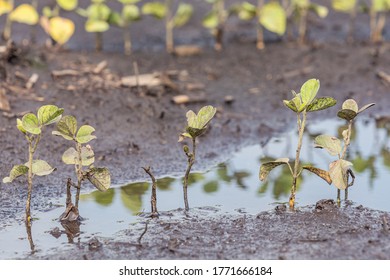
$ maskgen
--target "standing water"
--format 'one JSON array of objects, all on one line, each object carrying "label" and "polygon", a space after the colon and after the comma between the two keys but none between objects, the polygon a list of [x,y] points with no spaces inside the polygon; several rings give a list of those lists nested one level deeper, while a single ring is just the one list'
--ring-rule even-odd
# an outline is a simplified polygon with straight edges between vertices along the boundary
[{"label": "standing water", "polygon": [[[190,208],[212,206],[229,213],[245,212],[253,214],[274,208],[275,204],[288,202],[292,178],[287,166],[275,168],[264,183],[259,181],[259,168],[261,163],[283,157],[288,157],[293,161],[297,144],[297,136],[295,130],[272,137],[265,146],[256,145],[247,147],[233,155],[230,160],[219,165],[204,173],[193,173],[190,177],[188,193]],[[151,183],[139,182],[121,186],[116,186],[104,193],[97,191],[82,195],[80,199],[80,212],[85,219],[80,226],[80,233],[66,235],[57,219],[65,208],[61,207],[44,213],[36,213],[38,220],[34,221],[32,229],[32,236],[37,254],[45,255],[53,249],[76,246],[78,242],[89,240],[94,236],[109,237],[131,224],[140,220],[139,213],[150,211],[150,203]],[[353,128],[351,145],[349,149],[348,160],[353,163],[353,170],[356,176],[355,183],[349,190],[348,198],[352,203],[379,210],[390,211],[390,189],[387,184],[390,180],[390,138],[390,119],[382,118],[377,120],[365,120],[356,122]],[[328,164],[337,158],[329,156],[326,151],[314,148],[313,139],[321,133],[340,137],[344,122],[336,120],[330,120],[319,123],[312,123],[308,125],[304,138],[300,161],[328,171]],[[0,259],[22,258],[31,253],[25,226],[10,222],[10,225],[0,232]],[[336,199],[337,191],[334,186],[330,186],[324,181],[310,172],[303,172],[297,191],[297,207],[312,204],[321,199],[328,198]],[[158,210],[162,212],[183,207],[182,179],[166,177],[158,180],[157,202]]]}]

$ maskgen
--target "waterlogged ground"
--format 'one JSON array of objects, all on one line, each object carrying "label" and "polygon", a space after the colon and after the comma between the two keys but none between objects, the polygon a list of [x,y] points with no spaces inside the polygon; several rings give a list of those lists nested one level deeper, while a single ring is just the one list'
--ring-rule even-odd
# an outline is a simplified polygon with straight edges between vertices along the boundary
[{"label": "waterlogged ground", "polygon": [[[356,233],[359,227],[350,230],[344,219],[353,219],[354,223],[359,222],[367,232],[378,231],[380,235],[374,239],[362,240],[383,245],[382,235],[388,237],[388,220],[390,189],[385,186],[390,179],[389,138],[390,119],[382,118],[377,120],[365,119],[355,124],[350,153],[356,175],[356,184],[349,190],[348,201],[343,201],[341,208],[337,208],[333,201],[320,201],[314,209],[307,206],[324,198],[335,198],[337,190],[311,174],[303,174],[297,196],[298,211],[294,213],[288,212],[284,207],[288,200],[291,180],[289,170],[282,168],[274,170],[266,183],[259,183],[258,174],[260,162],[285,156],[292,158],[297,139],[295,131],[287,131],[271,138],[267,144],[248,146],[233,154],[231,159],[218,165],[203,173],[194,173],[191,177],[189,190],[190,204],[193,209],[186,215],[182,209],[182,178],[165,177],[158,180],[158,208],[161,214],[158,220],[149,220],[151,183],[145,182],[132,183],[124,185],[115,185],[106,193],[95,191],[81,195],[80,211],[86,218],[73,230],[65,227],[57,221],[63,210],[61,200],[53,200],[54,208],[37,215],[31,234],[34,249],[32,254],[29,240],[24,225],[11,221],[0,234],[0,240],[8,240],[2,244],[0,252],[3,258],[68,258],[71,251],[76,248],[80,250],[75,256],[73,252],[71,258],[89,258],[92,250],[94,258],[120,258],[112,255],[111,250],[118,250],[118,242],[126,242],[140,258],[150,258],[153,251],[143,249],[144,245],[156,242],[152,235],[160,236],[158,227],[169,229],[169,240],[165,240],[167,248],[161,252],[155,252],[155,256],[167,258],[185,257],[192,258],[223,258],[222,252],[214,252],[210,249],[199,255],[190,248],[186,240],[180,233],[189,234],[194,230],[200,233],[199,224],[217,223],[212,230],[227,236],[230,243],[239,242],[237,249],[229,248],[232,252],[240,248],[238,258],[286,258],[295,257],[289,252],[291,239],[284,240],[283,250],[275,252],[260,252],[235,237],[234,229],[240,228],[250,231],[261,225],[262,232],[264,220],[274,223],[283,221],[282,217],[295,220],[300,224],[300,216],[314,220],[305,224],[322,222],[300,237],[299,243],[315,243],[341,242],[340,237],[328,237],[319,227],[334,227],[338,233]],[[301,158],[304,162],[325,168],[333,159],[326,152],[313,148],[313,136],[320,134],[336,135],[342,130],[344,123],[338,120],[329,120],[322,123],[316,122],[308,126]],[[310,258],[388,258],[388,247],[383,247],[368,254],[361,252],[356,247],[353,256],[350,251],[340,255],[328,248],[320,254],[310,252]],[[119,253],[124,257],[137,258],[122,248]],[[221,232],[220,226],[230,223],[226,232]],[[107,247],[113,246],[117,249],[103,250],[103,244]],[[362,206],[379,210],[384,212],[368,210]],[[205,240],[211,232],[205,229]],[[256,216],[261,210],[266,212]],[[102,250],[101,254],[94,252]]]}]

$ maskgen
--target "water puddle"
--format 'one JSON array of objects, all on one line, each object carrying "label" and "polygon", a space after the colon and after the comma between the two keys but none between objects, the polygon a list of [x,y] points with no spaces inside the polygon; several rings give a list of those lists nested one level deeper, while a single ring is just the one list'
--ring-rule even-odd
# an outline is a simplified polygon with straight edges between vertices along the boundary
[{"label": "water puddle", "polygon": [[[273,208],[278,203],[286,203],[289,197],[291,182],[290,174],[287,168],[280,168],[273,170],[265,184],[258,180],[259,167],[262,162],[282,157],[294,158],[297,139],[295,131],[290,131],[274,137],[264,146],[257,145],[248,147],[233,155],[230,160],[213,168],[209,172],[192,174],[189,186],[189,203],[191,208],[209,206],[218,208],[222,212],[236,213],[240,212],[255,213]],[[38,218],[33,224],[32,237],[38,254],[45,254],[60,247],[75,246],[81,241],[88,241],[94,236],[109,237],[141,219],[137,214],[150,211],[150,201],[151,183],[140,182],[121,186],[115,186],[105,193],[95,192],[81,195],[80,212],[85,219],[80,226],[80,234],[73,236],[66,233],[57,220],[64,208],[62,207],[43,213],[36,213]],[[349,198],[353,203],[380,210],[390,211],[390,189],[388,185],[390,178],[390,118],[383,118],[376,120],[361,120],[356,123],[353,131],[349,159],[354,163],[355,183],[349,192]],[[316,135],[324,133],[337,136],[343,129],[343,121],[330,120],[322,122],[309,124],[304,139],[301,155],[302,161],[327,170],[328,164],[335,159],[322,150],[313,148],[313,140]],[[328,198],[336,199],[336,189],[313,174],[304,172],[297,193],[297,207],[312,204],[321,199]],[[11,225],[0,233],[0,258],[22,258],[31,252],[26,230],[23,225]],[[183,207],[182,178],[163,178],[158,180],[157,202],[158,210],[162,212]],[[62,203],[65,199],[57,200]]]}]

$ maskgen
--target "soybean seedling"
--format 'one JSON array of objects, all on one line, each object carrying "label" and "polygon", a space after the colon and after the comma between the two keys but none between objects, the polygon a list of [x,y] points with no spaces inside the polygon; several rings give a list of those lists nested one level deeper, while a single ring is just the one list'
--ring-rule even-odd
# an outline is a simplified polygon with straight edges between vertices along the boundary
[{"label": "soybean seedling", "polygon": [[223,42],[223,35],[225,27],[226,22],[229,16],[229,11],[226,10],[225,5],[225,0],[204,0],[209,3],[212,4],[212,8],[210,12],[205,16],[202,22],[203,26],[209,29],[213,35],[215,39],[214,49],[218,51],[222,50]]},{"label": "soybean seedling", "polygon": [[132,23],[141,19],[141,15],[140,10],[136,4],[142,0],[117,0],[123,4],[121,13],[113,11],[109,18],[109,23],[119,26],[123,31],[124,47],[124,51],[127,56],[131,54],[132,45],[131,40],[130,27]]},{"label": "soybean seedling", "polygon": [[3,39],[7,41],[7,40],[11,39],[12,27],[12,22],[17,22],[33,26],[37,24],[39,20],[39,16],[35,6],[36,6],[36,0],[31,4],[22,4],[14,8],[14,0],[0,0],[0,16],[3,14],[7,14],[7,18],[4,27],[2,35]]},{"label": "soybean seedling", "polygon": [[285,11],[278,1],[272,1],[264,5],[264,0],[258,0],[257,6],[254,5],[248,2],[244,2],[235,7],[235,11],[241,20],[251,20],[255,17],[258,22],[257,27],[257,49],[264,49],[263,27],[268,30],[281,36],[285,33],[286,29],[286,25],[287,17]]},{"label": "soybean seedling", "polygon": [[[316,96],[320,87],[320,82],[316,79],[310,79],[303,84],[299,93],[292,92],[294,96],[291,100],[283,100],[284,105],[295,112],[297,117],[298,142],[297,146],[295,159],[293,169],[291,166],[288,158],[281,158],[274,161],[263,163],[260,168],[259,178],[262,181],[266,180],[271,170],[278,166],[286,164],[289,168],[292,176],[292,183],[289,201],[290,208],[293,209],[295,204],[296,189],[297,185],[297,180],[303,170],[309,168],[314,169],[316,168],[308,167],[305,168],[300,166],[300,153],[302,145],[302,141],[308,113],[316,111],[323,110],[335,105],[337,101],[331,97],[326,97],[316,98]],[[310,170],[314,172],[316,171]]]},{"label": "soybean seedling", "polygon": [[28,189],[26,205],[26,223],[29,227],[31,224],[31,212],[30,208],[33,185],[33,176],[43,176],[48,175],[55,170],[45,160],[34,159],[34,155],[42,136],[42,131],[44,127],[54,123],[60,119],[64,110],[53,105],[46,105],[39,108],[37,114],[29,113],[23,116],[21,120],[17,119],[17,129],[24,134],[28,144],[28,161],[24,164],[20,165],[16,165],[11,169],[9,177],[3,178],[3,183],[9,183],[21,176],[26,175],[27,177]]},{"label": "soybean seedling", "polygon": [[90,33],[95,33],[95,47],[96,51],[101,51],[103,48],[103,38],[102,33],[108,31],[110,27],[109,22],[110,16],[112,12],[110,8],[105,4],[106,0],[91,0],[92,3],[85,9],[78,8],[76,11],[80,15],[87,18],[85,25],[85,30]]},{"label": "soybean seedling", "polygon": [[60,46],[64,45],[71,38],[74,33],[75,29],[75,25],[73,21],[69,19],[60,16],[61,9],[67,11],[75,11],[78,4],[78,0],[56,0],[56,5],[52,10],[49,6],[45,6],[42,11],[42,15],[40,19],[40,23],[45,32],[49,35],[52,40],[53,40]]},{"label": "soybean seedling", "polygon": [[[76,148],[72,147],[68,148],[63,154],[62,161],[66,164],[75,166],[75,171],[77,178],[77,185],[68,180],[68,190],[71,185],[77,189],[75,203],[76,210],[78,208],[81,186],[82,182],[87,179],[100,191],[106,191],[110,186],[110,171],[106,168],[102,168],[94,167],[93,164],[95,160],[94,153],[90,145],[82,145],[88,143],[97,137],[92,134],[95,130],[91,125],[83,125],[78,129],[76,118],[69,115],[64,117],[57,123],[56,130],[51,133],[57,136],[61,136],[65,139],[74,142]],[[69,207],[68,198],[67,200],[67,207]],[[87,169],[83,170],[86,165]]]},{"label": "soybean seedling", "polygon": [[193,6],[189,4],[185,3],[179,3],[178,7],[175,14],[173,14],[172,9],[173,0],[165,0],[165,2],[154,2],[146,3],[142,8],[143,14],[151,15],[160,20],[165,20],[166,37],[165,39],[166,45],[166,49],[168,53],[174,53],[174,39],[173,32],[174,28],[183,26],[188,22],[191,17],[193,13]]},{"label": "soybean seedling", "polygon": [[208,125],[214,116],[216,112],[216,108],[209,105],[204,107],[199,110],[198,114],[195,114],[192,110],[188,111],[186,115],[187,119],[187,126],[184,133],[180,134],[179,143],[186,138],[190,138],[192,141],[192,152],[187,145],[184,145],[183,150],[187,157],[187,167],[184,178],[183,183],[183,190],[184,196],[185,210],[187,211],[189,210],[188,197],[187,195],[188,181],[192,166],[195,162],[196,154],[196,138],[203,134],[207,129]]},{"label": "soybean seedling", "polygon": [[325,18],[328,14],[328,8],[319,4],[311,3],[311,0],[292,0],[292,4],[293,14],[295,17],[299,19],[299,42],[304,44],[306,35],[307,27],[307,20],[308,14],[310,11],[314,11],[320,18]]},{"label": "soybean seedling", "polygon": [[357,9],[357,0],[332,0],[332,8],[336,11],[337,11],[349,14],[350,18],[349,23],[349,27],[347,40],[348,42],[352,42],[353,40],[353,36],[354,32],[356,15]]},{"label": "soybean seedling", "polygon": [[[324,135],[320,135],[315,138],[315,147],[325,149],[330,155],[339,157],[338,159],[330,163],[329,168],[329,177],[331,181],[337,189],[337,203],[340,204],[340,191],[345,189],[345,199],[347,199],[348,192],[348,187],[353,185],[355,177],[351,169],[352,163],[346,160],[347,151],[351,141],[351,138],[353,123],[358,114],[375,105],[374,103],[368,104],[359,109],[356,101],[352,99],[347,99],[342,105],[342,109],[336,114],[340,118],[346,120],[348,124],[348,128],[342,132],[343,140],[343,147],[340,140],[334,136]],[[349,184],[349,176],[353,177],[352,180]]]}]

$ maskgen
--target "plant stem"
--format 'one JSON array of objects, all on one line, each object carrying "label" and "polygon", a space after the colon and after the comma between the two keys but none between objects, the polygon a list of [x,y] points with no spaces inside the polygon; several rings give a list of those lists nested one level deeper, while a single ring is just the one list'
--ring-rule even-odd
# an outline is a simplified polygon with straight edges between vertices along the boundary
[{"label": "plant stem", "polygon": [[188,163],[184,178],[183,189],[184,196],[185,210],[187,211],[189,210],[188,197],[187,193],[188,185],[188,178],[192,167],[195,161],[196,145],[196,139],[194,138],[192,138],[192,153],[187,153]]},{"label": "plant stem", "polygon": [[351,119],[348,124],[348,128],[347,137],[346,137],[343,149],[341,156],[341,159],[345,159],[347,150],[350,144],[350,140],[351,136],[352,128],[353,121]]},{"label": "plant stem", "polygon": [[123,34],[124,36],[124,51],[126,55],[130,55],[131,54],[132,46],[130,32],[129,25],[126,25],[124,28]]},{"label": "plant stem", "polygon": [[[264,41],[263,28],[262,26],[258,21],[257,26],[257,49],[261,50],[264,49]],[[264,0],[258,0],[257,11],[258,9],[258,18],[260,21],[260,11],[262,8],[264,4]]]},{"label": "plant stem", "polygon": [[97,52],[101,52],[103,47],[103,43],[102,32],[95,32],[96,36],[95,34],[95,47]]},{"label": "plant stem", "polygon": [[347,42],[349,43],[353,43],[354,39],[355,24],[356,14],[356,5],[351,12],[350,14],[349,27]]},{"label": "plant stem", "polygon": [[31,223],[26,223],[26,229],[28,240],[30,245],[30,249],[33,254],[35,251],[35,245],[33,241],[32,234],[32,228]]},{"label": "plant stem", "polygon": [[83,179],[82,164],[81,148],[81,144],[77,142],[76,145],[76,149],[78,156],[77,164],[75,165],[77,177],[77,188],[75,202],[75,207],[78,209],[79,198],[81,189],[81,184]]},{"label": "plant stem", "polygon": [[26,225],[27,227],[31,226],[31,212],[30,208],[32,192],[32,178],[33,174],[32,172],[33,154],[34,154],[33,149],[33,144],[32,139],[30,139],[29,144],[29,151],[28,170],[27,180],[28,182],[28,191],[26,205]]},{"label": "plant stem", "polygon": [[215,36],[215,47],[214,45],[215,50],[220,51],[222,50],[223,46],[223,36],[225,19],[224,18],[224,0],[220,0],[215,3],[215,8],[217,12],[218,18],[218,24]]},{"label": "plant stem", "polygon": [[142,167],[147,174],[151,177],[152,182],[152,186],[151,203],[151,217],[153,218],[158,217],[157,204],[157,196],[156,194],[157,184],[156,180],[151,171],[151,168],[149,167]]},{"label": "plant stem", "polygon": [[298,143],[296,151],[296,156],[294,165],[293,176],[293,180],[289,202],[290,208],[293,209],[295,204],[295,197],[297,184],[297,180],[299,175],[300,157],[300,151],[301,151],[303,135],[305,127],[307,111],[306,113],[306,109],[305,111],[303,111],[302,121],[301,122],[300,115],[300,114],[297,115],[298,133]]},{"label": "plant stem", "polygon": [[374,1],[374,0],[371,1],[371,2],[370,17],[370,38],[371,42],[376,42],[376,18],[377,14],[373,7]]},{"label": "plant stem", "polygon": [[300,44],[304,44],[305,42],[306,33],[307,17],[308,10],[306,8],[302,8],[301,11],[300,19],[299,30],[299,42]]},{"label": "plant stem", "polygon": [[166,0],[167,13],[166,18],[166,48],[167,52],[171,54],[172,53],[174,52],[173,30],[174,24],[172,13],[171,8],[172,10],[172,0]]}]

